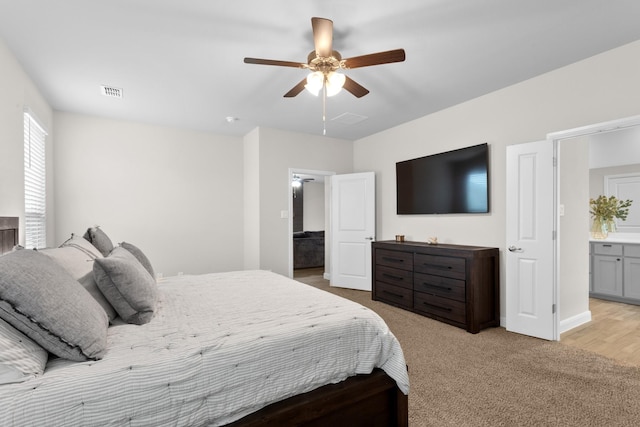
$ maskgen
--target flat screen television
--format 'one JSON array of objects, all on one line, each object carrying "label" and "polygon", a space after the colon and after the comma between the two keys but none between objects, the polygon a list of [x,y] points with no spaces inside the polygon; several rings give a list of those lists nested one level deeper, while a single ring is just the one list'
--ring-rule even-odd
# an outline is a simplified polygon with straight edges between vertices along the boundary
[{"label": "flat screen television", "polygon": [[477,145],[400,162],[396,163],[397,214],[454,214],[489,213],[489,156],[488,143]]}]

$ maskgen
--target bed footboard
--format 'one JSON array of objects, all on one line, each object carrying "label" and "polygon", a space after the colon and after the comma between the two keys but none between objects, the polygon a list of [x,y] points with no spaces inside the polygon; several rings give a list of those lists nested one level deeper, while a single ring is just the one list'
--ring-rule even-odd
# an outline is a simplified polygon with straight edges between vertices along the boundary
[{"label": "bed footboard", "polygon": [[369,375],[357,375],[337,384],[327,385],[308,393],[292,397],[283,401],[275,403],[228,425],[228,427],[287,426],[355,426],[408,427],[408,398],[398,389],[394,380],[389,377],[381,369],[376,369]]}]

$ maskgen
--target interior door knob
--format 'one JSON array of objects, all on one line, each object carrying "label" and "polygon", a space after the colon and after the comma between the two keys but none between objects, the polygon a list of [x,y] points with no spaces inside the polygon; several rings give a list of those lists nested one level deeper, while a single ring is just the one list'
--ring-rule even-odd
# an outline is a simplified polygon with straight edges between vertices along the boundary
[{"label": "interior door knob", "polygon": [[511,252],[521,252],[522,250],[522,248],[518,248],[515,246],[512,245],[508,247],[508,250]]}]

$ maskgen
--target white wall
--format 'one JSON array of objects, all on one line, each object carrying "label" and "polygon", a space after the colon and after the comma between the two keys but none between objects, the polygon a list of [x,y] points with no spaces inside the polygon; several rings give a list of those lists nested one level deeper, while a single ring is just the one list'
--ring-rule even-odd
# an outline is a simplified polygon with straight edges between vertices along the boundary
[{"label": "white wall", "polygon": [[291,194],[290,192],[289,169],[327,171],[339,173],[348,173],[352,171],[353,159],[352,142],[326,137],[289,132],[266,128],[260,128],[259,133],[260,181],[260,268],[274,271],[288,276],[289,250],[291,240],[287,218],[281,218],[281,211],[288,211]]},{"label": "white wall", "polygon": [[56,112],[54,117],[56,145],[55,158],[56,171],[57,239],[60,243],[72,233],[82,233],[90,226],[99,224],[115,243],[127,241],[139,246],[150,258],[157,272],[168,275],[236,270],[243,268],[243,143],[241,139],[173,128]]},{"label": "white wall", "polygon": [[303,215],[303,229],[307,231],[317,231],[325,229],[325,187],[324,182],[304,182]]},{"label": "white wall", "polygon": [[[354,142],[354,171],[374,170],[377,175],[377,234],[379,240],[390,239],[396,234],[405,234],[408,239],[423,240],[428,236],[437,236],[440,242],[491,246],[501,248],[501,314],[505,314],[504,260],[506,207],[505,192],[505,153],[507,145],[546,139],[547,133],[565,130],[639,114],[640,76],[640,41],[638,41],[532,79]],[[433,215],[399,216],[395,214],[395,162],[475,144],[488,142],[490,146],[490,215]],[[560,307],[560,320],[565,316]],[[589,269],[585,261],[584,270]]]},{"label": "white wall", "polygon": [[53,157],[54,139],[52,134],[53,129],[52,110],[37,88],[23,70],[13,54],[9,51],[2,39],[0,39],[0,159],[1,163],[0,172],[0,216],[18,216],[20,220],[20,242],[24,245],[24,138],[23,115],[25,106],[32,110],[49,134],[46,140],[46,181],[48,195],[47,200],[47,244],[52,246],[55,236],[54,222],[55,216],[55,206],[53,196],[54,174]]},{"label": "white wall", "polygon": [[590,148],[589,165],[591,169],[610,167],[635,163],[640,163],[640,127],[633,127],[593,135],[589,136],[589,144]]}]

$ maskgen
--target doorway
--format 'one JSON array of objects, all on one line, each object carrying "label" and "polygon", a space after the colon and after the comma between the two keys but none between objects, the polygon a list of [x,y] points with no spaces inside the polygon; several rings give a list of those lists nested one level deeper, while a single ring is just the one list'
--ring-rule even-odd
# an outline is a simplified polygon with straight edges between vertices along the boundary
[{"label": "doorway", "polygon": [[305,169],[301,168],[289,168],[289,188],[288,233],[289,249],[288,254],[289,264],[288,273],[290,278],[294,278],[297,270],[302,275],[304,270],[311,271],[328,279],[330,270],[330,249],[328,244],[330,236],[330,186],[329,179],[336,172]]},{"label": "doorway", "polygon": [[[589,236],[588,232],[590,220],[585,201],[589,196],[588,166],[584,166],[586,160],[578,161],[576,155],[589,151],[584,147],[590,140],[601,135],[636,128],[640,129],[640,116],[632,117],[549,134],[547,138],[553,145],[558,159],[558,176],[556,180],[556,190],[557,198],[554,218],[557,226],[555,282],[556,286],[555,292],[559,315],[556,340],[560,340],[560,334],[591,321],[591,315],[589,307]],[[586,169],[581,172],[574,169],[580,163]],[[569,148],[572,144],[580,151],[574,151]]]}]

